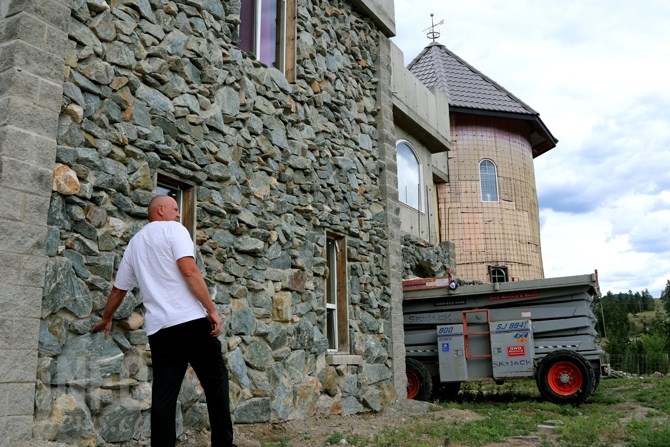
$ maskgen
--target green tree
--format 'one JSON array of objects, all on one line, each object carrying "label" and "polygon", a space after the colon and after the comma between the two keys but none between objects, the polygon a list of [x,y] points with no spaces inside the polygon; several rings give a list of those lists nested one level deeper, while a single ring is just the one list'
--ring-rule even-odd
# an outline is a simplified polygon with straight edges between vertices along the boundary
[{"label": "green tree", "polygon": [[641,336],[640,340],[642,344],[642,350],[644,354],[644,365],[642,365],[641,372],[646,373],[661,372],[665,374],[668,372],[668,360],[666,355],[666,348],[668,345],[668,340],[665,334],[661,332],[648,333]]},{"label": "green tree", "polygon": [[670,280],[666,280],[666,285],[664,289],[661,293],[660,299],[664,302],[664,308],[666,312],[666,315],[670,317]]}]

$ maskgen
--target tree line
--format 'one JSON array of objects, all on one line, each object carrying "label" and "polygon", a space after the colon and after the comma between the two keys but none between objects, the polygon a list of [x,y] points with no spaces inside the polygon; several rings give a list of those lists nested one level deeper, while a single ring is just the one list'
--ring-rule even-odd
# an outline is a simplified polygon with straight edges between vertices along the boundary
[{"label": "tree line", "polygon": [[609,292],[596,300],[594,310],[597,317],[597,329],[603,340],[603,346],[610,356],[612,368],[616,370],[648,374],[658,371],[668,373],[668,356],[670,349],[670,280],[668,280],[659,300],[653,298],[646,288],[643,292],[614,293]]}]

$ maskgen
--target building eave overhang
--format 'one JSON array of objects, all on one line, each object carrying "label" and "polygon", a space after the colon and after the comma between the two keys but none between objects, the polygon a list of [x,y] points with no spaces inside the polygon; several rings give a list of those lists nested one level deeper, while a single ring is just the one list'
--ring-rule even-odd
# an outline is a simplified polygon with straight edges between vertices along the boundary
[{"label": "building eave overhang", "polygon": [[450,106],[450,113],[455,114],[459,113],[486,116],[497,117],[509,119],[527,121],[530,129],[530,136],[533,158],[537,157],[554,148],[558,142],[557,138],[553,136],[549,130],[540,118],[538,114],[525,114],[501,111],[478,109],[454,106]]},{"label": "building eave overhang", "polygon": [[406,131],[418,140],[433,154],[445,152],[451,149],[451,141],[438,133],[431,131],[432,127],[413,110],[400,101],[393,101],[393,113],[394,123]]}]

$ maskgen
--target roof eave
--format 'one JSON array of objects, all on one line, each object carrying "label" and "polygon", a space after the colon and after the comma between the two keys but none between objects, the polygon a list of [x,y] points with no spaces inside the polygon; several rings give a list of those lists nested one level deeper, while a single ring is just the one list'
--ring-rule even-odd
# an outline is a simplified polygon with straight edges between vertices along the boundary
[{"label": "roof eave", "polygon": [[488,116],[528,121],[531,127],[531,134],[534,133],[540,138],[536,143],[531,142],[533,158],[537,157],[554,148],[558,142],[557,138],[553,136],[549,130],[540,118],[538,114],[525,114],[510,112],[461,107],[450,105],[450,113],[458,113]]}]

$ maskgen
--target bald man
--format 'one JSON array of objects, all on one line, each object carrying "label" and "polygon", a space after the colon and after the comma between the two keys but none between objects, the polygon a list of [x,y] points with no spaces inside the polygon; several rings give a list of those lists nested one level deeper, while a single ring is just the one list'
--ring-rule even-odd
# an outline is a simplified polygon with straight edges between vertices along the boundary
[{"label": "bald man", "polygon": [[148,223],[129,242],[122,259],[101,319],[90,331],[95,333],[103,330],[107,338],[112,328],[112,317],[129,291],[138,284],[146,311],[145,324],[151,350],[153,371],[151,421],[151,447],[174,447],[176,442],[176,404],[181,385],[188,365],[192,366],[205,392],[210,422],[212,447],[233,447],[233,430],[229,407],[228,373],[223,358],[220,342],[217,337],[222,333],[222,321],[201,274],[195,262],[193,242],[187,230],[179,221],[179,207],[172,197],[159,195],[152,199],[148,208]]}]

